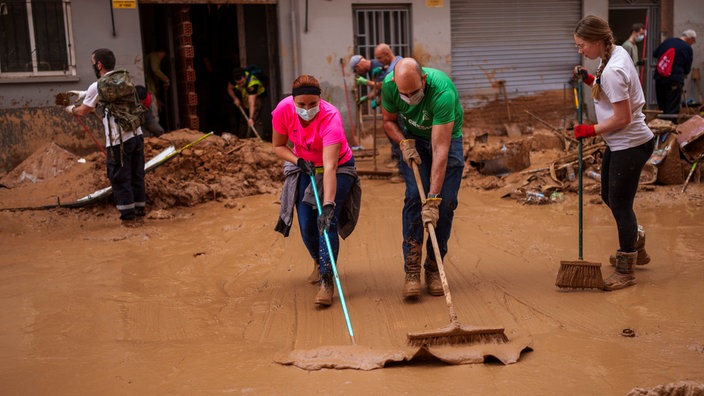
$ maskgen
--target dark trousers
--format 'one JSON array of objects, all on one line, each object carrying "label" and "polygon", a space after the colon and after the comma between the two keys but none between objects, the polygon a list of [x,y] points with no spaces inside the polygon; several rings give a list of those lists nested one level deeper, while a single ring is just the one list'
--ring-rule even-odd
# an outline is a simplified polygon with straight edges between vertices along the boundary
[{"label": "dark trousers", "polygon": [[601,192],[602,199],[611,210],[617,225],[620,250],[626,252],[636,252],[637,230],[637,219],[633,207],[634,200],[638,187],[642,168],[653,152],[655,140],[651,140],[639,146],[628,149],[613,152],[607,147],[604,153],[602,161]]},{"label": "dark trousers", "polygon": [[658,108],[665,114],[679,114],[682,99],[683,87],[682,83],[675,82],[664,79],[656,80],[656,96]]},{"label": "dark trousers", "polygon": [[[303,241],[311,256],[314,259],[319,263],[321,275],[332,274],[331,262],[328,248],[324,238],[319,232],[317,223],[318,217],[318,210],[303,201],[305,191],[312,181],[310,177],[303,173],[299,176],[298,189],[298,194],[296,204],[296,208],[300,230]],[[335,197],[335,214],[332,219],[328,229],[328,236],[333,254],[336,262],[339,249],[338,220],[341,211],[355,183],[356,179],[353,176],[337,173],[337,187]],[[340,166],[354,166],[354,161],[353,159]],[[322,186],[317,186],[319,193]]]},{"label": "dark trousers", "polygon": [[145,184],[144,157],[144,136],[138,135],[118,145],[107,147],[107,175],[111,183],[115,205],[120,214],[120,218],[128,220],[144,214],[146,198]]}]

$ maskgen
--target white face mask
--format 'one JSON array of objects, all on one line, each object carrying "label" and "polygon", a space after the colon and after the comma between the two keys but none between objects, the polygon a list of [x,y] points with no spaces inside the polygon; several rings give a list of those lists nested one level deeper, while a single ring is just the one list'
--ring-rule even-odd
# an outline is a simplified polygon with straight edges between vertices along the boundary
[{"label": "white face mask", "polygon": [[318,114],[319,110],[319,105],[318,105],[308,110],[302,108],[296,107],[296,111],[298,115],[299,116],[305,121],[310,121]]},{"label": "white face mask", "polygon": [[635,41],[638,42],[642,42],[644,40],[644,36],[645,35],[641,34],[637,36],[636,35]]},{"label": "white face mask", "polygon": [[422,89],[421,89],[410,97],[404,94],[399,93],[401,99],[405,102],[410,105],[415,105],[419,104],[422,100],[424,96],[424,94],[425,84]]}]

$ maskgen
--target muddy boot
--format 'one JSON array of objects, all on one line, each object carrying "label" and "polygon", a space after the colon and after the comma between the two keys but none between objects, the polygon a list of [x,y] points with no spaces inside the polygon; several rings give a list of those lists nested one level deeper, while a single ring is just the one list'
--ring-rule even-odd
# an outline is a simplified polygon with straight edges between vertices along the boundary
[{"label": "muddy boot", "polygon": [[609,291],[621,289],[634,285],[636,282],[634,275],[633,277],[634,268],[637,258],[637,252],[624,252],[616,251],[616,271],[611,276],[604,280],[604,290]]},{"label": "muddy boot", "polygon": [[331,305],[334,291],[334,287],[333,283],[332,274],[327,274],[321,277],[320,286],[319,290],[315,297],[315,304],[326,307]]},{"label": "muddy boot", "polygon": [[406,272],[405,277],[405,281],[402,294],[404,298],[416,298],[420,296],[421,283],[420,280],[420,271]]},{"label": "muddy boot", "polygon": [[440,296],[444,295],[444,292],[439,272],[437,271],[432,271],[425,269],[425,278],[427,289],[429,294],[433,296]]},{"label": "muddy boot", "polygon": [[[651,261],[650,257],[645,249],[645,235],[644,228],[640,225],[638,225],[638,236],[636,244],[637,256],[636,265],[646,265]],[[617,262],[616,255],[610,255],[609,261],[612,266],[616,266]]]},{"label": "muddy boot", "polygon": [[319,282],[320,282],[320,269],[317,260],[313,260],[313,269],[307,279],[307,282],[311,284],[315,284]]}]

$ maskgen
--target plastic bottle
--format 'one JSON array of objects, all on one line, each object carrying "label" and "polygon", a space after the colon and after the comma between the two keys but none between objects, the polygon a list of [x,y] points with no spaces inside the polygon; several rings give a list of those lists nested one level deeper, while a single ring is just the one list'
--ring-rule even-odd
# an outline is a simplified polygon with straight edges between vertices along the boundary
[{"label": "plastic bottle", "polygon": [[600,173],[596,172],[592,170],[590,170],[586,172],[586,175],[591,178],[598,181],[601,181],[601,177]]},{"label": "plastic bottle", "polygon": [[530,191],[526,191],[526,196],[525,203],[541,204],[546,203],[548,202],[548,198],[542,193],[538,191],[534,191],[528,190]]}]

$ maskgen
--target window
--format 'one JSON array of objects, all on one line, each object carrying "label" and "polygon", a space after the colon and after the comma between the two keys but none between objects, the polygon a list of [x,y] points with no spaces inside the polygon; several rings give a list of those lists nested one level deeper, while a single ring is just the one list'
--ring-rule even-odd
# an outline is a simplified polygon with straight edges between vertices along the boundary
[{"label": "window", "polygon": [[62,76],[67,75],[75,75],[75,64],[71,49],[72,42],[70,16],[70,0],[0,0],[0,77]]},{"label": "window", "polygon": [[374,47],[380,43],[387,43],[395,54],[404,57],[411,56],[410,27],[410,7],[393,5],[385,6],[371,6],[365,5],[364,7],[354,8],[354,38],[355,54],[359,54],[368,59],[374,59]]}]

